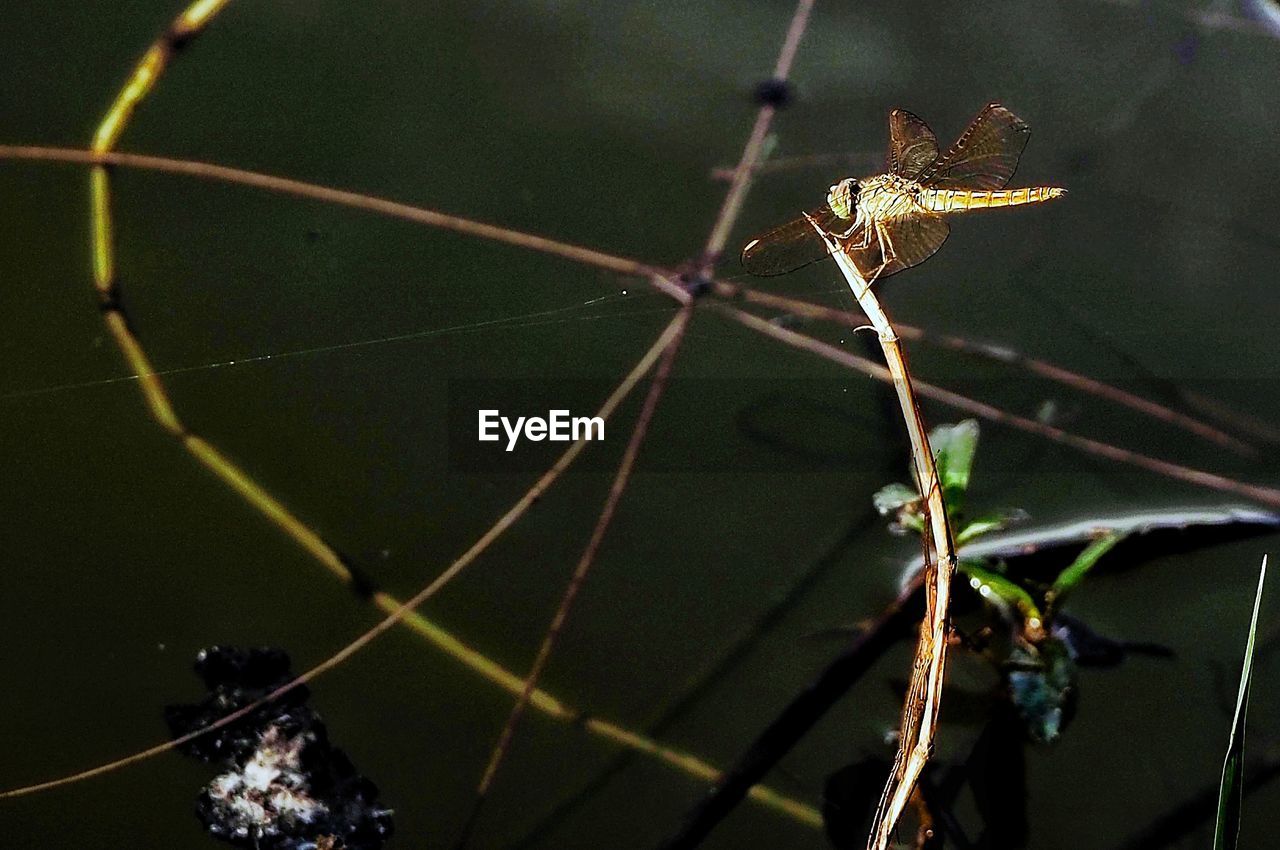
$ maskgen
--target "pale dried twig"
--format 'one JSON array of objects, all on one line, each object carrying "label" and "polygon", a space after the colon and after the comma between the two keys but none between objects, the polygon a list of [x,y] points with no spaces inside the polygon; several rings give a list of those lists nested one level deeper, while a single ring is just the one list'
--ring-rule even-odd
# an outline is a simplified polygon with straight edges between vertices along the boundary
[{"label": "pale dried twig", "polygon": [[834,238],[813,221],[814,228],[832,249],[832,254],[862,310],[875,329],[899,403],[910,442],[913,468],[928,519],[929,537],[937,559],[925,562],[926,607],[902,716],[898,749],[891,774],[874,817],[868,847],[872,850],[886,850],[892,834],[931,753],[941,701],[948,637],[948,616],[951,583],[957,564],[953,537],[928,435],[913,392],[909,370],[896,332],[871,291],[871,285]]}]

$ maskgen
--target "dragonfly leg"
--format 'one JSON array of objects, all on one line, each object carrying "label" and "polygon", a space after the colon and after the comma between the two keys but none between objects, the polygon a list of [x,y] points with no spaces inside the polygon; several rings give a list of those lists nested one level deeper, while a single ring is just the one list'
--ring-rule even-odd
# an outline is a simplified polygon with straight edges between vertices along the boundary
[{"label": "dragonfly leg", "polygon": [[[874,226],[874,231],[881,248],[882,262],[866,280],[864,292],[882,275],[887,268],[897,257],[892,241],[884,227],[878,221]],[[870,247],[870,237],[873,229],[869,227],[865,231],[864,244],[856,247],[865,248]]]},{"label": "dragonfly leg", "polygon": [[892,262],[897,259],[896,249],[893,243],[888,231],[881,223],[877,222],[876,227],[877,235],[880,241],[883,264],[881,270]]},{"label": "dragonfly leg", "polygon": [[[845,233],[839,235],[840,240],[849,239],[843,246],[846,250],[864,250],[870,247],[872,239],[873,229],[868,226],[863,226],[862,239],[857,243],[850,239],[860,224],[856,221]],[[882,265],[866,284],[862,293],[857,293],[857,298],[865,293],[875,279],[883,269]]]},{"label": "dragonfly leg", "polygon": [[856,246],[861,249],[865,249],[870,247],[873,229],[869,227],[863,227],[863,237],[861,243]]},{"label": "dragonfly leg", "polygon": [[[850,239],[860,226],[860,221],[855,219],[844,231],[834,234],[838,238],[842,240]],[[865,248],[869,242],[869,232],[864,229],[863,243],[857,247]]]},{"label": "dragonfly leg", "polygon": [[854,216],[848,227],[840,233],[834,234],[841,240],[851,239],[854,233],[861,227],[863,228],[863,235],[861,245],[855,246],[864,249],[870,245],[870,229],[866,227],[867,219],[862,208],[857,208]]}]

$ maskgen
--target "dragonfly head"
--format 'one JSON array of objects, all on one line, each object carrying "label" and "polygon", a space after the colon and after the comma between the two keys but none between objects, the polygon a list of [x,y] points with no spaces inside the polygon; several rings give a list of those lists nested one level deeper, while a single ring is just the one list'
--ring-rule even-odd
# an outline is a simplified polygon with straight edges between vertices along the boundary
[{"label": "dragonfly head", "polygon": [[830,187],[828,194],[828,204],[833,212],[842,219],[849,219],[861,214],[858,208],[857,197],[861,189],[860,183],[855,178],[847,178]]}]

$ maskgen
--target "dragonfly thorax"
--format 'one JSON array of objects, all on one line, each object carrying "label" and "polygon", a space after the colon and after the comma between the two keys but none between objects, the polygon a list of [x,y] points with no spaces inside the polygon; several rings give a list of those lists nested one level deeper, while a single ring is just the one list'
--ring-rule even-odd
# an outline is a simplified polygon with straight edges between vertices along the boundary
[{"label": "dragonfly thorax", "polygon": [[901,218],[918,213],[920,209],[920,197],[921,187],[919,183],[896,174],[886,173],[862,180],[856,200],[857,211],[864,221],[883,221]]},{"label": "dragonfly thorax", "polygon": [[861,180],[846,178],[830,187],[827,200],[832,212],[840,218],[853,221],[851,230],[871,221],[895,219],[918,213],[921,209],[920,202],[921,185],[917,182],[892,173],[885,173]]}]

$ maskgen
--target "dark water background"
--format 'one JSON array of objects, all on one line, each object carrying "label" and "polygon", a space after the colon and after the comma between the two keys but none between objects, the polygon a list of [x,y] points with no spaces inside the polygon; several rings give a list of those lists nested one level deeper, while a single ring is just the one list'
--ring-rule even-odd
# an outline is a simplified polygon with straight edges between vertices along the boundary
[{"label": "dark water background", "polygon": [[[987,100],[1003,100],[1034,127],[1016,183],[1067,185],[1068,200],[1038,209],[965,218],[936,258],[882,290],[892,315],[934,330],[995,342],[1154,394],[1162,382],[1199,388],[1264,421],[1280,421],[1277,360],[1280,42],[1253,28],[1205,28],[1178,2],[819,3],[793,70],[800,99],[776,120],[779,155],[882,149],[888,109],[909,107],[949,141]],[[130,315],[156,365],[187,425],[212,440],[390,591],[408,596],[466,548],[536,477],[527,463],[500,475],[451,467],[448,444],[450,381],[526,378],[594,388],[619,380],[673,313],[671,303],[639,283],[522,251],[260,191],[124,171],[115,180],[120,274]],[[379,194],[658,263],[674,264],[698,252],[726,189],[708,173],[736,161],[755,116],[748,92],[772,67],[792,10],[787,2],[242,2],[233,3],[172,67],[125,134],[120,149],[213,161]],[[371,624],[375,615],[188,457],[148,417],[102,324],[90,288],[86,173],[78,167],[0,164],[0,457],[1,787],[58,776],[162,741],[161,706],[199,695],[189,662],[208,643],[278,644],[308,667]],[[660,409],[640,467],[543,684],[588,712],[644,729],[697,685],[756,619],[834,549],[831,563],[747,654],[660,736],[723,766],[841,646],[808,635],[874,615],[893,593],[897,566],[913,549],[867,518],[870,494],[904,468],[874,383],[700,311],[676,368],[680,379],[714,379],[715,393],[677,392]],[[1059,746],[1029,756],[1034,848],[1108,847],[1218,776],[1258,558],[1272,541],[1258,538],[1092,580],[1071,608],[1103,632],[1171,645],[1179,657],[1084,675],[1080,716]],[[398,630],[316,684],[313,704],[398,814],[395,847],[446,847],[455,836],[511,697]],[[82,146],[143,48],[182,7],[169,0],[21,5],[0,25],[0,142]],[[568,475],[534,512],[423,611],[499,662],[523,671],[590,530],[637,403],[622,410],[590,467]],[[169,755],[105,778],[0,805],[0,847],[213,847],[190,814],[205,768]],[[983,430],[973,504],[1023,507],[1037,523],[1107,511],[1235,501],[990,425]],[[912,345],[917,373],[1028,415],[1053,398],[1073,429],[1188,464],[1271,483],[1280,475],[1273,450],[1248,463],[1122,410],[987,363]],[[513,846],[616,758],[615,747],[531,714],[485,814],[479,846]],[[639,757],[535,846],[652,848],[704,792],[698,783]],[[898,705],[887,679],[907,674],[906,645],[838,706],[769,779],[779,789],[816,803],[825,774],[882,746]],[[821,168],[761,178],[730,244],[815,204],[837,174]],[[822,847],[821,835],[746,803],[707,847]],[[1254,689],[1254,743],[1273,740],[1280,670],[1263,660]],[[833,268],[818,268],[767,284],[781,293],[838,303]],[[1269,847],[1280,790],[1267,790],[1247,803],[1244,846]],[[964,752],[974,730],[944,723],[940,753]],[[586,413],[599,395],[566,391],[564,406]],[[927,404],[929,422],[954,421],[956,412]],[[725,458],[680,473],[677,458]]]}]

